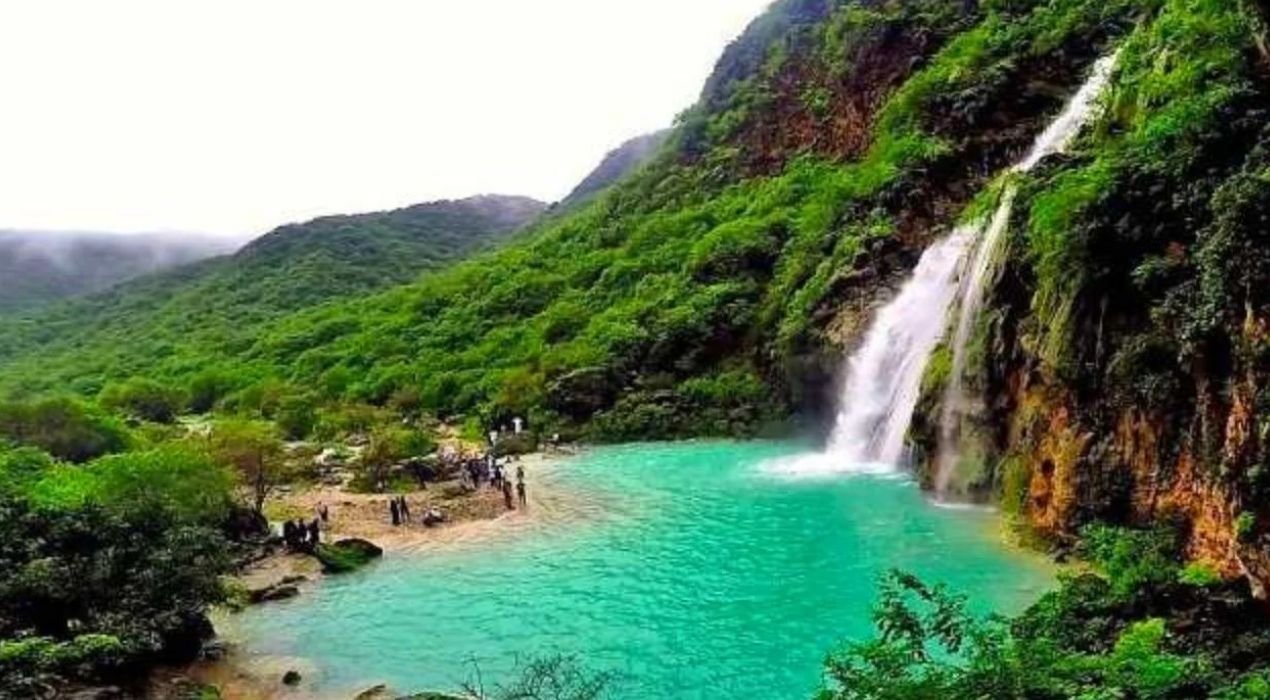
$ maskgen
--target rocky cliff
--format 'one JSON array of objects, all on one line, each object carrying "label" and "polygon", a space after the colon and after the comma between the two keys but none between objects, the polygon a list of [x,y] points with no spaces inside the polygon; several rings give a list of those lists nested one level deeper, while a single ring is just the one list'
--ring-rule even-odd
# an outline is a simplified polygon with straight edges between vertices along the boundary
[{"label": "rocky cliff", "polygon": [[[1270,248],[1270,131],[1266,128],[1270,94],[1262,8],[1256,3],[1179,2],[1159,2],[1120,44],[1123,53],[1103,118],[1070,157],[1051,163],[1024,182],[987,312],[980,319],[969,380],[981,401],[960,463],[958,484],[967,495],[1000,499],[1030,531],[1059,543],[1075,537],[1083,524],[1098,520],[1140,525],[1174,521],[1188,533],[1188,554],[1231,576],[1247,574],[1263,596],[1270,581],[1270,391]],[[935,409],[947,362],[935,362],[916,436],[931,466],[938,444]]]}]

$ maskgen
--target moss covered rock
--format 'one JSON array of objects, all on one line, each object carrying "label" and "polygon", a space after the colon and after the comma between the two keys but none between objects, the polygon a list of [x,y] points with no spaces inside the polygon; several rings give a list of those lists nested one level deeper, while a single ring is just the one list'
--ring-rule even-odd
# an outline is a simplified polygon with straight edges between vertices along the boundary
[{"label": "moss covered rock", "polygon": [[355,538],[348,538],[329,544],[319,544],[314,553],[322,565],[324,573],[344,573],[356,570],[382,556],[383,552],[382,548],[366,540]]}]

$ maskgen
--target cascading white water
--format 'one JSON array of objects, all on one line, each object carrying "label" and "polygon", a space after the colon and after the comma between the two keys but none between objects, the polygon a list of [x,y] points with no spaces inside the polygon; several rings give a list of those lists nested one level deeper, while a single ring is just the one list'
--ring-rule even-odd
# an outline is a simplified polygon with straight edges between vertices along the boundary
[{"label": "cascading white water", "polygon": [[[974,257],[961,285],[958,316],[953,336],[951,370],[942,401],[935,482],[936,494],[945,495],[959,458],[961,426],[970,404],[964,386],[967,351],[974,325],[981,311],[986,291],[995,281],[997,270],[994,264],[1008,228],[1017,192],[1017,186],[1007,181],[1001,194],[997,208],[974,249]],[[1118,52],[1097,61],[1090,76],[1059,116],[1037,139],[1026,157],[1012,168],[1010,173],[1028,173],[1048,156],[1066,151],[1096,112],[1097,100],[1106,88],[1118,58]]]},{"label": "cascading white water", "polygon": [[928,248],[920,259],[912,277],[893,300],[881,309],[857,352],[850,358],[842,394],[844,398],[826,452],[845,464],[868,464],[897,465],[903,456],[905,435],[920,393],[921,380],[931,353],[942,337],[948,310],[956,294],[958,270],[976,231],[973,227],[963,227]]},{"label": "cascading white water", "polygon": [[939,343],[946,325],[947,314],[958,289],[957,276],[978,228],[966,225],[929,247],[922,255],[912,275],[896,296],[880,310],[858,350],[849,358],[836,425],[825,452],[766,463],[766,471],[788,477],[802,478],[852,473],[886,474],[895,471],[903,456],[905,435],[920,394],[921,380],[933,349]]},{"label": "cascading white water", "polygon": [[[966,402],[962,381],[967,345],[986,290],[994,277],[993,260],[1006,231],[1017,189],[1007,182],[994,216],[987,222],[980,221],[960,227],[925,251],[911,277],[896,297],[881,309],[859,348],[849,359],[836,424],[825,452],[767,465],[769,471],[791,476],[895,471],[904,457],[904,442],[920,392],[920,384],[931,354],[948,328],[947,316],[954,300],[961,296],[960,311],[954,337],[952,378],[945,396],[940,432],[941,444],[936,481],[937,490],[942,496],[957,460],[956,441]],[[1117,54],[1098,60],[1090,77],[1054,122],[1037,139],[1026,157],[1011,168],[1011,172],[1027,173],[1048,156],[1068,148],[1092,115],[1099,95],[1104,91],[1116,62]],[[976,252],[968,274],[957,284],[971,248]]]}]

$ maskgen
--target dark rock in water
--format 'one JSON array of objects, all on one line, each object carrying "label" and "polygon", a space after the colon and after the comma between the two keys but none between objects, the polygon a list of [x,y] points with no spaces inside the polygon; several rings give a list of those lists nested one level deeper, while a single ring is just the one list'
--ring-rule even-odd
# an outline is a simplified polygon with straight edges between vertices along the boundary
[{"label": "dark rock in water", "polygon": [[451,694],[427,691],[408,695],[393,695],[385,684],[381,684],[368,688],[355,696],[352,700],[463,700],[459,697]]},{"label": "dark rock in water", "polygon": [[249,592],[249,601],[253,604],[288,599],[299,595],[299,588],[294,585],[279,583],[258,589],[254,589]]},{"label": "dark rock in water", "polygon": [[314,554],[322,564],[324,573],[342,573],[354,571],[382,556],[383,550],[376,545],[366,540],[355,538],[348,538],[329,544],[319,544],[315,550]]},{"label": "dark rock in water", "polygon": [[302,679],[301,674],[297,671],[293,670],[289,670],[282,676],[282,683],[289,686],[297,685]]},{"label": "dark rock in water", "polygon": [[207,660],[214,661],[222,660],[228,655],[229,649],[228,645],[222,640],[212,640],[204,644],[201,654],[202,658]]},{"label": "dark rock in water", "polygon": [[387,685],[381,684],[366,689],[356,695],[353,700],[386,700],[388,696]]}]

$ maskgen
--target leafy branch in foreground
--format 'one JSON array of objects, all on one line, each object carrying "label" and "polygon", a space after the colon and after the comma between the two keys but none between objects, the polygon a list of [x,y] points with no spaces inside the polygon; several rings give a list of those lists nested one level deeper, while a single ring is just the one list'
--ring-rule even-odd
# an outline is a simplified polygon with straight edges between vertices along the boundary
[{"label": "leafy branch in foreground", "polygon": [[608,697],[614,678],[612,674],[605,672],[595,672],[585,668],[574,656],[554,655],[531,659],[521,667],[515,679],[505,685],[498,685],[490,694],[485,690],[479,667],[474,663],[474,679],[464,683],[462,697],[472,700],[603,700]]},{"label": "leafy branch in foreground", "polygon": [[826,661],[827,684],[816,700],[933,700],[947,698],[1017,699],[1021,700],[1222,698],[1226,700],[1270,698],[1270,633],[1245,581],[1222,582],[1209,575],[1198,575],[1199,565],[1182,566],[1176,534],[1163,530],[1136,530],[1097,526],[1086,529],[1086,553],[1099,572],[1060,576],[1060,585],[1018,616],[977,619],[967,612],[965,599],[904,572],[892,571],[883,577],[874,616],[877,635],[871,640],[849,644]]}]

